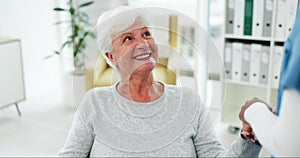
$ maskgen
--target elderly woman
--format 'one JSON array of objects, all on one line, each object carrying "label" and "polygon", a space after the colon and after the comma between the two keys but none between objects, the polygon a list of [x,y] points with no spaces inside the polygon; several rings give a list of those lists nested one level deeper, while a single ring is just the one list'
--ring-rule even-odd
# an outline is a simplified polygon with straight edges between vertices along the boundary
[{"label": "elderly woman", "polygon": [[132,10],[126,7],[122,7],[105,13],[99,18],[97,23],[99,48],[107,60],[120,74],[120,81],[109,87],[96,88],[89,91],[78,108],[68,137],[64,146],[59,152],[59,156],[74,156],[78,157],[85,156],[102,156],[151,157],[163,156],[164,157],[205,157],[228,156],[238,157],[242,156],[253,157],[258,157],[261,147],[250,141],[243,139],[239,136],[237,138],[227,151],[218,140],[213,129],[208,113],[199,96],[189,89],[168,85],[154,80],[152,72],[156,64],[158,56],[158,47],[152,35],[147,23],[143,18],[142,14],[136,10]]}]

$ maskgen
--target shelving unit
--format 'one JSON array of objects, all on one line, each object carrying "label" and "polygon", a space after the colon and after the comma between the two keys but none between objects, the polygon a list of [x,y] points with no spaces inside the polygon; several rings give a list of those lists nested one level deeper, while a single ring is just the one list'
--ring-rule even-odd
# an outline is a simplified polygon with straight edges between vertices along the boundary
[{"label": "shelving unit", "polygon": [[269,37],[260,37],[246,36],[241,36],[229,34],[225,34],[224,37],[224,38],[229,39],[233,39],[244,40],[259,41],[271,41],[271,38]]},{"label": "shelving unit", "polygon": [[[230,32],[225,23],[223,30],[223,47],[223,60],[225,64],[225,53],[226,43],[236,42],[244,44],[260,44],[264,46],[268,46],[270,49],[268,61],[268,75],[267,84],[254,83],[242,81],[238,81],[230,79],[224,79],[224,103],[221,121],[237,129],[242,126],[238,116],[241,108],[247,100],[257,97],[267,102],[273,107],[275,107],[277,103],[277,89],[274,85],[273,80],[274,76],[273,75],[276,69],[273,65],[274,61],[276,57],[275,53],[276,53],[275,47],[279,46],[283,46],[285,39],[276,37],[276,24],[278,24],[277,20],[277,5],[283,0],[262,0],[264,1],[273,2],[272,7],[272,14],[271,33],[270,37],[263,36],[263,35],[259,37],[251,35],[236,35],[233,33],[227,33]],[[227,24],[227,10],[229,3],[235,3],[234,0],[226,0],[225,5],[225,21]],[[235,24],[229,23],[233,25]]]}]

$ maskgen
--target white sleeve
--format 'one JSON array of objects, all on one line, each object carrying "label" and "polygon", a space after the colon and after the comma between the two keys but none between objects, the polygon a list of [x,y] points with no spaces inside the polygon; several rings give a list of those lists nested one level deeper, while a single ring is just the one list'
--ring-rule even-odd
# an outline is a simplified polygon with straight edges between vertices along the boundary
[{"label": "white sleeve", "polygon": [[300,95],[297,91],[292,89],[288,89],[283,92],[283,96],[282,98],[280,116],[278,117],[270,112],[270,110],[262,103],[256,103],[249,107],[245,112],[244,116],[247,122],[250,123],[258,139],[263,146],[269,152],[275,156],[300,156],[300,149],[299,151],[300,139],[299,135],[300,131],[300,123],[298,122],[300,119],[300,105],[298,105],[300,102]]}]

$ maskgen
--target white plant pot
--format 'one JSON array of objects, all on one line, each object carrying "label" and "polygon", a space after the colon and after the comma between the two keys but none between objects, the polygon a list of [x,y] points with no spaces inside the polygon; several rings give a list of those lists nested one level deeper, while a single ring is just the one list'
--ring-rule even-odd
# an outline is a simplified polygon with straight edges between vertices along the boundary
[{"label": "white plant pot", "polygon": [[70,108],[77,108],[82,100],[85,94],[86,90],[86,82],[85,75],[75,75],[69,72],[64,72],[63,75],[63,100],[65,105]]}]

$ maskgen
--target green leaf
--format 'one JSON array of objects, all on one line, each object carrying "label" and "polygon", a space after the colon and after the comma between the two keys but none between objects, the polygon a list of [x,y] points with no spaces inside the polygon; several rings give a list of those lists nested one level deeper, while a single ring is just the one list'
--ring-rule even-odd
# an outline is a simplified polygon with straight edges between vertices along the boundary
[{"label": "green leaf", "polygon": [[60,52],[56,51],[52,52],[55,53],[47,56],[43,58],[45,60],[51,58],[54,54],[58,55],[60,55]]},{"label": "green leaf", "polygon": [[68,35],[68,39],[70,39],[75,38],[75,37],[72,33],[69,37]]},{"label": "green leaf", "polygon": [[57,21],[59,22],[55,22],[54,25],[56,25],[64,23],[70,23],[70,21]]},{"label": "green leaf", "polygon": [[61,51],[67,44],[69,48],[72,43],[72,41],[67,41],[64,43],[63,44],[61,47]]},{"label": "green leaf", "polygon": [[57,11],[65,11],[67,10],[59,7],[57,7],[52,10]]},{"label": "green leaf", "polygon": [[79,8],[86,7],[84,6],[88,6],[94,3],[93,1],[89,1],[91,2],[87,2],[79,5]]},{"label": "green leaf", "polygon": [[85,18],[87,18],[88,20],[89,15],[85,12],[80,12],[79,16]]},{"label": "green leaf", "polygon": [[50,55],[49,55],[43,58],[45,60],[50,58],[54,55],[52,54]]},{"label": "green leaf", "polygon": [[78,20],[85,23],[89,23],[88,20],[89,22],[89,17],[87,13],[83,12],[81,12],[78,17],[80,19]]},{"label": "green leaf", "polygon": [[95,39],[96,37],[94,32],[89,32],[88,35],[93,38]]},{"label": "green leaf", "polygon": [[55,54],[60,55],[60,52],[56,51],[54,51]]}]

